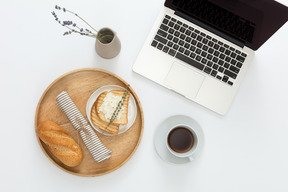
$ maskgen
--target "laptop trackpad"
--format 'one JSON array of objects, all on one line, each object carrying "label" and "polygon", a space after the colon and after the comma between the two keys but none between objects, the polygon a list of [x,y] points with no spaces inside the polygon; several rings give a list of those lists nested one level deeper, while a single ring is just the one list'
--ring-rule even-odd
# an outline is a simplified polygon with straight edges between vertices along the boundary
[{"label": "laptop trackpad", "polygon": [[204,76],[190,68],[181,64],[177,62],[174,62],[171,67],[169,72],[165,78],[164,83],[167,87],[172,89],[188,98],[195,98],[205,78],[205,76]]}]

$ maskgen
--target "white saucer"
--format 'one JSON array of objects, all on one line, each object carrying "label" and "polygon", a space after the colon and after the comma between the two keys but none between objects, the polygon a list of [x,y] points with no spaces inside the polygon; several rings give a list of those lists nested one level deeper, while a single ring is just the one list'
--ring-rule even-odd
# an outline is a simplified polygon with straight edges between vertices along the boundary
[{"label": "white saucer", "polygon": [[[198,157],[203,148],[204,144],[204,134],[201,127],[200,126],[196,121],[189,117],[181,115],[177,115],[168,118],[162,122],[156,130],[155,132],[154,139],[154,145],[157,153],[160,157],[162,159],[169,162],[177,164],[182,164],[191,162],[191,160],[189,159],[194,159]],[[167,148],[166,143],[166,137],[170,128],[177,125],[187,125],[193,128],[193,129],[198,137],[198,144],[197,148],[195,152],[192,156],[192,158],[188,158],[189,157],[183,158],[177,157],[172,154],[171,153]]]}]

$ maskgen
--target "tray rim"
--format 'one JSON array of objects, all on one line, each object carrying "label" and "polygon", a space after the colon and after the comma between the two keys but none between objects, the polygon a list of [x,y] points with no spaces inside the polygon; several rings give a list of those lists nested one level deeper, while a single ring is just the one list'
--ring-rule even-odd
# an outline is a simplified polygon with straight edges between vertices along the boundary
[{"label": "tray rim", "polygon": [[94,71],[99,72],[106,73],[112,76],[113,76],[123,83],[123,84],[128,85],[128,83],[120,77],[117,75],[109,71],[103,69],[95,68],[79,68],[81,69],[72,70],[68,72],[63,74],[57,78],[51,83],[49,85],[42,94],[37,104],[36,110],[35,112],[34,123],[35,135],[39,145],[41,149],[47,158],[55,165],[62,170],[73,175],[85,177],[93,177],[105,175],[114,171],[118,169],[128,162],[127,161],[134,155],[134,154],[137,150],[142,139],[144,127],[144,118],[142,106],[140,101],[137,95],[133,89],[129,85],[129,89],[132,93],[135,99],[138,104],[139,110],[140,111],[141,125],[140,132],[138,140],[133,150],[130,154],[124,161],[114,168],[101,173],[95,174],[86,174],[73,172],[66,169],[58,164],[50,157],[46,151],[43,146],[43,142],[40,139],[37,134],[37,125],[38,121],[37,119],[39,112],[40,106],[44,98],[49,90],[60,80],[72,74],[81,72],[90,71]]}]

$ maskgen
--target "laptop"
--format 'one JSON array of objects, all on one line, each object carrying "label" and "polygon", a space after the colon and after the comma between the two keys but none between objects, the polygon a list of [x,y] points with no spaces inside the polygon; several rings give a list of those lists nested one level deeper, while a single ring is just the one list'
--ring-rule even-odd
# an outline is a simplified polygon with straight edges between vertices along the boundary
[{"label": "laptop", "polygon": [[[287,7],[273,0],[166,0],[164,6],[154,24],[133,66],[133,71],[167,88],[172,90],[197,103],[219,114],[224,115],[226,114],[246,73],[253,58],[254,52],[274,34],[279,28],[285,24],[288,18],[288,11]],[[276,47],[270,49],[278,49]]]}]

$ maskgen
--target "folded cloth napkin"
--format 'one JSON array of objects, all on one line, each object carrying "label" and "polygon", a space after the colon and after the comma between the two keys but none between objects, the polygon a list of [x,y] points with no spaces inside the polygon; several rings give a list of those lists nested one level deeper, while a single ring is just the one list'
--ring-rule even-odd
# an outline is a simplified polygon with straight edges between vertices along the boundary
[{"label": "folded cloth napkin", "polygon": [[63,91],[56,98],[57,102],[56,103],[65,114],[71,122],[75,128],[79,131],[80,135],[89,151],[93,157],[97,162],[100,162],[111,157],[111,151],[104,146],[104,145],[99,139],[79,110],[71,99],[67,92]]}]

